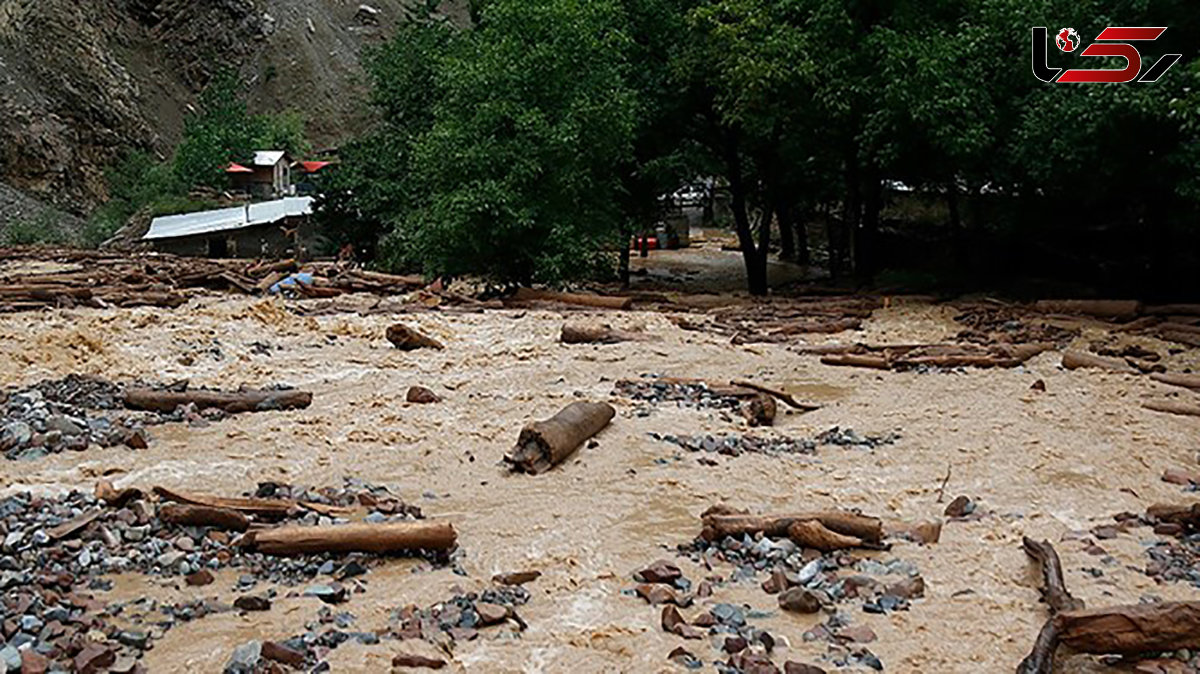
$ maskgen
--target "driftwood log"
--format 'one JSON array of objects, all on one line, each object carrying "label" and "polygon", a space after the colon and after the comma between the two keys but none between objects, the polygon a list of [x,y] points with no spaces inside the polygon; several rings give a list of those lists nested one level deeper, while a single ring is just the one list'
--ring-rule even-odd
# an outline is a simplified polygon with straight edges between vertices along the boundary
[{"label": "driftwood log", "polygon": [[1065,351],[1062,357],[1062,367],[1071,370],[1082,368],[1093,368],[1106,370],[1119,373],[1139,374],[1139,371],[1121,359],[1101,356],[1077,351]]},{"label": "driftwood log", "polygon": [[156,485],[152,490],[160,499],[173,502],[235,511],[265,519],[280,519],[297,509],[305,509],[328,515],[342,515],[352,512],[353,509],[323,504],[279,499],[248,498],[242,497],[224,497],[176,490]]},{"label": "driftwood log", "polygon": [[1200,316],[1200,304],[1170,304],[1166,305],[1145,306],[1144,313],[1151,315],[1168,316],[1176,315],[1189,316]]},{"label": "driftwood log", "polygon": [[582,306],[612,309],[629,309],[633,303],[633,299],[629,297],[618,297],[589,294],[560,292],[525,288],[519,288],[509,299],[519,302],[536,301],[554,302]]},{"label": "driftwood log", "polygon": [[1023,545],[1026,554],[1036,562],[1040,571],[1042,583],[1039,589],[1043,599],[1049,606],[1052,614],[1064,611],[1084,608],[1084,601],[1072,597],[1065,585],[1060,558],[1051,544],[1047,541],[1036,541],[1024,536]]},{"label": "driftwood log", "polygon": [[1148,518],[1154,521],[1170,523],[1192,528],[1200,528],[1200,503],[1189,505],[1155,504],[1149,507],[1146,512]]},{"label": "driftwood log", "polygon": [[800,520],[792,523],[788,528],[788,535],[791,540],[801,547],[811,548],[825,552],[865,546],[865,542],[857,537],[847,535],[836,532],[826,527],[818,520]]},{"label": "driftwood log", "polygon": [[157,512],[159,518],[166,522],[188,526],[208,526],[220,529],[241,532],[246,531],[250,524],[249,520],[243,513],[231,509],[206,506],[173,503],[161,506]]},{"label": "driftwood log", "polygon": [[332,526],[288,526],[248,532],[242,542],[265,554],[280,555],[291,555],[330,552],[366,552],[384,554],[420,550],[449,551],[456,543],[456,532],[451,524],[437,522],[415,521],[379,524],[360,523]]},{"label": "driftwood log", "polygon": [[444,349],[444,345],[437,340],[413,328],[398,323],[390,326],[386,332],[386,338],[398,349],[406,351],[414,350],[423,348]]},{"label": "driftwood log", "polygon": [[1085,604],[1072,596],[1066,588],[1062,573],[1061,561],[1052,545],[1046,540],[1039,542],[1024,536],[1023,547],[1027,555],[1037,563],[1041,580],[1039,591],[1050,610],[1050,616],[1041,629],[1030,653],[1017,667],[1017,674],[1051,674],[1055,652],[1059,641],[1059,633],[1055,618],[1061,611],[1083,609]]},{"label": "driftwood log", "polygon": [[563,325],[560,337],[560,341],[565,344],[611,344],[629,341],[653,341],[652,336],[641,333],[615,329],[607,325],[593,324],[581,322],[569,322]]},{"label": "driftwood log", "polygon": [[773,426],[777,413],[777,405],[773,397],[765,394],[758,394],[753,397],[741,403],[740,411],[750,426]]},{"label": "driftwood log", "polygon": [[1200,347],[1200,333],[1175,329],[1171,330],[1162,329],[1157,332],[1158,337],[1164,340],[1193,347]]},{"label": "driftwood log", "polygon": [[1096,654],[1135,654],[1151,651],[1168,651],[1200,647],[1200,601],[1148,603],[1081,610],[1064,611],[1053,618],[1059,643],[1080,652]]},{"label": "driftwood log", "polygon": [[1043,300],[1035,303],[1035,310],[1045,313],[1085,315],[1100,318],[1118,320],[1130,320],[1136,317],[1141,312],[1142,306],[1140,302],[1133,300]]},{"label": "driftwood log", "polygon": [[727,508],[713,508],[701,516],[703,525],[701,536],[708,541],[720,540],[727,536],[739,538],[747,534],[752,536],[760,532],[767,536],[776,537],[790,536],[791,526],[798,522],[818,522],[826,530],[873,544],[881,543],[884,535],[882,519],[844,511],[817,511],[783,515],[753,515],[738,513]]},{"label": "driftwood log", "polygon": [[732,380],[729,385],[748,389],[772,396],[773,397],[793,408],[805,411],[811,411],[820,409],[819,405],[804,403],[795,400],[793,396],[783,391],[753,382],[746,380]]},{"label": "driftwood log", "polygon": [[1143,407],[1150,410],[1178,415],[1193,416],[1200,416],[1200,404],[1165,401],[1152,401],[1143,403]]},{"label": "driftwood log", "polygon": [[549,419],[531,423],[522,429],[515,447],[504,458],[513,470],[534,474],[542,473],[562,462],[572,454],[587,440],[604,428],[615,415],[615,410],[610,404],[578,401],[572,403]]},{"label": "driftwood log", "polygon": [[825,365],[838,366],[860,367],[883,370],[888,370],[891,366],[889,360],[883,356],[871,354],[845,353],[843,354],[829,354],[821,357],[820,362]]},{"label": "driftwood log", "polygon": [[1038,563],[1042,579],[1041,592],[1052,614],[1040,631],[1032,651],[1020,664],[1016,670],[1018,674],[1051,674],[1055,651],[1060,644],[1080,653],[1133,655],[1153,651],[1169,651],[1200,646],[1200,602],[1162,602],[1087,609],[1081,601],[1071,596],[1063,580],[1060,559],[1048,541],[1037,542],[1025,537],[1023,544],[1028,555]]},{"label": "driftwood log", "polygon": [[165,412],[172,412],[179,406],[191,404],[199,409],[218,408],[228,413],[265,411],[306,408],[312,403],[312,392],[289,390],[268,391],[254,390],[235,392],[196,390],[178,392],[147,389],[128,389],[124,395],[124,403],[128,408]]}]

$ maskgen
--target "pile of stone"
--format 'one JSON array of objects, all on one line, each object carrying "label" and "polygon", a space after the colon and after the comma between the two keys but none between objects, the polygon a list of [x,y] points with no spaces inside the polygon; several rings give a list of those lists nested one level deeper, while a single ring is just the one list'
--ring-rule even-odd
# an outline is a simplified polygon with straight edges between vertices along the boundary
[{"label": "pile of stone", "polygon": [[752,453],[772,455],[813,455],[819,446],[829,445],[862,449],[874,449],[884,445],[894,444],[901,436],[894,431],[882,436],[863,436],[851,429],[844,429],[835,426],[812,439],[781,436],[761,436],[740,434],[691,436],[679,436],[653,432],[649,435],[656,440],[673,444],[692,452],[705,452],[731,456],[739,456],[745,453]]},{"label": "pile of stone", "polygon": [[[9,647],[21,658],[78,671],[134,671],[138,657],[151,641],[178,623],[229,610],[269,610],[271,597],[247,594],[259,581],[291,587],[324,575],[342,582],[365,573],[377,558],[366,553],[311,554],[277,558],[240,547],[232,534],[215,526],[191,526],[164,521],[157,505],[132,488],[117,492],[109,486],[98,497],[76,491],[54,499],[22,493],[0,500],[0,590],[5,594],[0,610],[0,628]],[[421,519],[421,511],[398,500],[384,488],[348,480],[341,488],[309,489],[273,483],[260,485],[259,493],[302,495],[311,506],[297,508],[282,514],[283,519],[299,525],[331,525],[348,522],[347,518],[315,512],[344,504],[361,504],[369,510],[368,519],[382,522]],[[148,599],[110,605],[94,596],[113,587],[106,575],[133,572],[154,576],[181,577],[188,585],[201,586],[214,582],[214,570],[234,568],[239,574],[232,605],[208,600],[167,606]],[[336,582],[309,588],[306,592],[333,604],[347,590]],[[445,555],[425,555],[433,563],[445,562]]]},{"label": "pile of stone", "polygon": [[447,600],[423,609],[412,605],[394,611],[392,616],[393,628],[392,635],[400,639],[421,639],[434,643],[474,640],[482,628],[510,624],[522,631],[528,626],[515,610],[530,600],[530,592],[520,585],[489,588],[479,593],[460,593]]},{"label": "pile of stone", "polygon": [[647,379],[617,381],[613,394],[654,405],[664,402],[674,402],[683,406],[705,409],[736,410],[740,407],[741,398],[726,393],[719,389],[714,389],[702,381],[662,381],[662,380]]},{"label": "pile of stone", "polygon": [[31,460],[67,450],[82,451],[93,445],[104,447],[124,445],[134,448],[144,448],[148,445],[144,426],[165,421],[159,415],[139,412],[125,412],[122,402],[122,387],[101,378],[76,375],[69,375],[61,379],[44,381],[26,388],[0,393],[0,451],[10,460]]}]

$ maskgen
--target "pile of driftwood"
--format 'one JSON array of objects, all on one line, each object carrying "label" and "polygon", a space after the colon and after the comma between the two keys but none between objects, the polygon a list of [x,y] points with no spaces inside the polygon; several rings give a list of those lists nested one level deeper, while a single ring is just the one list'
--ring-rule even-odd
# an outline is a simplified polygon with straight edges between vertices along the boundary
[{"label": "pile of driftwood", "polygon": [[65,271],[50,271],[43,273],[21,271],[0,276],[0,311],[17,311],[49,307],[161,306],[175,307],[187,302],[186,290],[196,288],[223,290],[245,294],[266,294],[273,285],[300,271],[311,275],[311,282],[290,285],[297,294],[308,297],[329,297],[354,292],[369,292],[381,294],[406,293],[426,285],[420,277],[398,276],[352,268],[332,261],[299,263],[294,260],[269,261],[217,260],[148,253],[132,254],[72,250],[62,251],[0,249],[0,259],[48,261],[75,267]]},{"label": "pile of driftwood", "polygon": [[[158,517],[166,522],[188,526],[210,527],[242,534],[236,545],[272,555],[294,555],[328,552],[334,553],[361,552],[392,554],[419,550],[444,551],[454,547],[457,536],[453,526],[446,522],[412,521],[313,526],[273,524],[301,512],[310,511],[329,516],[344,516],[352,514],[352,509],[320,503],[279,499],[227,497],[181,491],[156,485],[152,491],[159,499]],[[137,488],[116,489],[106,480],[96,485],[96,497],[116,508],[144,496]],[[75,525],[86,526],[85,516]],[[99,512],[88,513],[94,519]]]},{"label": "pile of driftwood", "polygon": [[926,544],[938,543],[943,523],[933,520],[912,524],[896,522],[886,524],[882,519],[845,510],[835,509],[772,515],[754,515],[743,509],[737,509],[724,505],[714,505],[701,514],[702,526],[700,537],[707,541],[718,541],[728,537],[739,538],[761,534],[773,538],[789,538],[799,546],[826,552],[854,548],[879,550],[888,548],[885,537],[903,538]]},{"label": "pile of driftwood", "polygon": [[826,365],[859,367],[883,370],[905,370],[924,366],[948,368],[972,366],[984,368],[993,367],[1014,368],[1042,352],[1056,348],[1052,343],[1032,343],[1028,344],[998,344],[987,346],[972,344],[960,344],[865,345],[861,344],[843,345],[838,344],[801,347],[797,350],[801,353],[822,355],[821,362]]},{"label": "pile of driftwood", "polygon": [[861,328],[862,320],[869,317],[875,309],[883,305],[883,300],[877,297],[856,296],[852,297],[819,297],[769,301],[718,307],[707,310],[701,319],[688,313],[671,319],[684,330],[703,331],[730,337],[733,344],[790,342],[797,336],[807,334],[832,334]]},{"label": "pile of driftwood", "polygon": [[1195,648],[1200,645],[1200,602],[1159,602],[1086,609],[1083,601],[1071,596],[1064,582],[1061,563],[1056,551],[1048,541],[1036,541],[1027,537],[1022,541],[1026,553],[1038,565],[1041,582],[1040,591],[1051,615],[1037,636],[1032,652],[1017,667],[1017,674],[1051,674],[1057,648],[1062,645],[1075,652],[1100,655],[1117,654],[1135,656],[1142,653]]}]

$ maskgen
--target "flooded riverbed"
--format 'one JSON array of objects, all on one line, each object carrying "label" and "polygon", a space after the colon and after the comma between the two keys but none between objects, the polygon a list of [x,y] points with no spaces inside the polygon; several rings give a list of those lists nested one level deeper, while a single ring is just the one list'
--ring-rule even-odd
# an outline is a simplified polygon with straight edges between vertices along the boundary
[{"label": "flooded riverbed", "polygon": [[[729,345],[727,338],[682,330],[658,313],[606,312],[602,321],[656,335],[659,341],[572,347],[557,342],[564,316],[551,311],[302,316],[293,310],[305,302],[204,296],[179,309],[61,310],[0,316],[0,385],[14,386],[75,373],[226,388],[288,384],[314,392],[314,403],[305,410],[239,415],[202,426],[167,424],[151,428],[149,449],[107,448],[0,464],[2,492],[90,490],[101,475],[121,486],[166,486],[227,495],[247,493],[266,480],[322,487],[353,477],[388,486],[431,519],[451,521],[458,530],[463,577],[446,568],[421,570],[411,561],[389,560],[364,577],[367,589],[336,609],[355,614],[355,631],[387,630],[391,611],[485,588],[498,571],[540,570],[521,613],[529,628],[519,635],[458,642],[448,659],[452,671],[523,672],[682,672],[666,655],[684,640],[659,628],[659,610],[628,594],[632,572],[659,558],[675,560],[690,579],[716,574],[674,553],[699,533],[701,511],[718,502],[766,513],[839,507],[906,522],[942,517],[938,490],[949,470],[945,501],[964,493],[979,503],[979,519],[947,522],[936,545],[899,542],[876,559],[901,558],[918,566],[928,589],[908,610],[879,615],[853,610],[852,619],[879,635],[869,648],[891,672],[1010,672],[1028,651],[1045,617],[1033,568],[1021,548],[1021,536],[1050,539],[1063,557],[1067,584],[1091,606],[1162,599],[1197,599],[1197,588],[1181,583],[1159,585],[1146,575],[1143,542],[1156,538],[1144,527],[1100,542],[1111,563],[1087,551],[1086,531],[1123,511],[1142,512],[1150,503],[1187,501],[1179,486],[1159,480],[1165,468],[1196,467],[1200,419],[1152,413],[1139,404],[1168,388],[1142,377],[1059,368],[1059,354],[1048,351],[1016,369],[917,373],[829,367],[782,344]],[[636,401],[613,395],[615,380],[646,375],[760,381],[824,406],[804,414],[782,408],[775,427],[752,432],[810,438],[836,425],[866,435],[899,434],[898,441],[871,449],[823,445],[810,455],[712,455],[713,464],[649,434],[750,433],[738,416],[664,401],[639,414]],[[213,615],[173,627],[142,658],[150,672],[220,671],[236,646],[251,639],[281,639],[302,632],[323,605],[313,597],[282,597],[269,612]],[[509,475],[499,463],[525,422],[547,417],[576,399],[608,401],[618,409],[612,424],[567,462],[542,476]],[[723,586],[697,605],[726,602],[765,612],[757,623],[777,638],[776,659],[822,663],[828,644],[801,636],[823,618],[786,613],[759,586],[759,579]],[[959,331],[949,307],[907,304],[876,311],[861,334],[814,336],[809,342],[936,342]],[[128,574],[100,599],[120,601],[141,597],[234,599],[236,576],[223,573],[203,588]],[[396,651],[438,654],[427,642],[385,640],[379,644],[346,643],[328,655],[333,671],[386,671]],[[418,328],[447,345],[442,351],[398,352],[383,337],[396,320]],[[404,402],[410,385],[428,386],[444,400],[427,406]],[[1069,661],[1064,672],[1113,671],[1089,657]],[[685,644],[706,663],[725,658],[702,640]],[[1168,357],[1186,365],[1187,353]]]}]

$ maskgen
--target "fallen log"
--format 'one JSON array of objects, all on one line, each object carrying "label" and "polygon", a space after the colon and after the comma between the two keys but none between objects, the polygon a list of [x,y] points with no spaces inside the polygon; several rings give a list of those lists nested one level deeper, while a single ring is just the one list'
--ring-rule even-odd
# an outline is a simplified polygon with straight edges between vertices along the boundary
[{"label": "fallen log", "polygon": [[119,490],[115,488],[109,480],[105,479],[101,479],[97,483],[94,489],[94,495],[111,507],[120,508],[132,501],[141,498],[143,494],[140,489],[132,487],[127,487]]},{"label": "fallen log", "polygon": [[1135,300],[1042,300],[1035,303],[1034,308],[1042,313],[1087,315],[1098,318],[1113,319],[1134,319],[1141,311],[1142,307],[1141,303]]},{"label": "fallen log", "polygon": [[264,554],[279,555],[292,555],[331,552],[366,552],[382,554],[421,550],[445,551],[455,547],[456,533],[452,525],[441,522],[412,521],[380,524],[359,523],[333,526],[289,526],[253,531],[246,534],[242,543]]},{"label": "fallen log", "polygon": [[1183,403],[1166,401],[1151,401],[1142,404],[1143,408],[1155,411],[1178,415],[1193,416],[1200,416],[1200,404]]},{"label": "fallen log", "polygon": [[851,353],[837,355],[833,354],[823,356],[820,360],[823,365],[840,366],[859,367],[883,370],[891,369],[889,361],[886,357],[875,355]]},{"label": "fallen log", "polygon": [[633,303],[633,299],[629,297],[617,297],[589,294],[560,292],[527,288],[519,288],[509,299],[520,302],[531,301],[543,301],[610,309],[629,309]]},{"label": "fallen log", "polygon": [[628,341],[652,341],[654,337],[641,333],[615,329],[607,325],[600,325],[577,322],[570,322],[563,325],[560,337],[560,341],[565,344],[611,344]]},{"label": "fallen log", "polygon": [[791,350],[798,354],[805,355],[842,355],[856,353],[865,353],[868,347],[858,344],[820,344],[818,345],[802,345],[794,347]]},{"label": "fallen log", "polygon": [[60,540],[68,538],[78,533],[101,517],[103,513],[100,509],[85,511],[85,512],[49,530],[47,533],[51,540]]},{"label": "fallen log", "polygon": [[1158,330],[1163,331],[1173,331],[1196,334],[1200,334],[1200,325],[1195,325],[1184,323],[1168,321],[1158,326]]},{"label": "fallen log", "polygon": [[386,338],[398,349],[408,351],[423,348],[444,349],[444,345],[439,341],[405,325],[397,323],[389,327],[386,332]]},{"label": "fallen log", "polygon": [[1065,351],[1062,358],[1062,367],[1071,370],[1082,368],[1093,368],[1106,370],[1119,373],[1139,374],[1139,372],[1121,359],[1105,357],[1077,351]]},{"label": "fallen log", "polygon": [[860,547],[864,546],[864,541],[856,537],[835,532],[826,527],[819,520],[804,520],[793,522],[788,528],[788,537],[799,546],[827,552],[844,549]]},{"label": "fallen log", "polygon": [[790,527],[797,522],[818,521],[824,528],[836,533],[854,537],[868,543],[881,544],[884,534],[882,521],[877,518],[844,511],[818,511],[775,516],[739,514],[724,510],[710,511],[702,516],[703,525],[701,535],[705,540],[714,541],[729,536],[739,538],[747,534],[752,536],[760,532],[769,537],[788,537]]},{"label": "fallen log", "polygon": [[1044,624],[1029,655],[1018,665],[1017,674],[1051,674],[1056,649],[1059,642],[1058,624],[1054,620],[1060,610],[1084,609],[1084,603],[1070,595],[1063,579],[1060,559],[1053,547],[1048,541],[1038,542],[1023,536],[1023,549],[1038,565],[1041,578],[1040,593],[1049,608],[1051,616]]},{"label": "fallen log", "polygon": [[1189,505],[1155,504],[1146,509],[1146,516],[1153,521],[1177,524],[1187,527],[1200,528],[1200,503]]},{"label": "fallen log", "polygon": [[307,408],[312,402],[312,393],[298,390],[280,390],[274,391],[252,390],[236,392],[227,392],[203,390],[173,391],[146,389],[128,389],[124,395],[124,404],[131,409],[171,412],[181,405],[194,404],[197,409],[218,408],[229,413],[266,411]]},{"label": "fallen log", "polygon": [[818,409],[822,406],[809,403],[802,403],[797,401],[789,394],[781,390],[770,387],[746,380],[731,380],[729,385],[756,391],[765,394],[775,398],[793,408],[805,411],[813,411]]},{"label": "fallen log", "polygon": [[1052,614],[1068,610],[1084,609],[1084,602],[1072,596],[1066,588],[1063,578],[1061,562],[1057,553],[1051,544],[1044,540],[1039,542],[1024,536],[1023,545],[1026,554],[1036,562],[1039,568],[1042,582],[1039,588],[1043,599],[1049,606]]},{"label": "fallen log", "polygon": [[173,503],[164,505],[158,509],[158,516],[161,520],[171,523],[188,526],[207,526],[230,531],[245,532],[249,527],[249,520],[244,514],[232,509],[195,505]]},{"label": "fallen log", "polygon": [[1165,305],[1158,305],[1148,306],[1144,308],[1144,313],[1151,315],[1172,315],[1195,316],[1200,316],[1200,304],[1169,304]]},{"label": "fallen log", "polygon": [[1161,339],[1168,341],[1193,347],[1200,347],[1200,334],[1179,330],[1161,330],[1157,332],[1157,336]]},{"label": "fallen log", "polygon": [[163,500],[186,504],[240,512],[278,520],[300,506],[299,502],[279,499],[269,499],[234,497],[226,497],[179,491],[156,485],[152,491]]},{"label": "fallen log", "polygon": [[605,427],[615,415],[615,410],[610,404],[577,401],[570,404],[549,419],[531,423],[522,429],[515,447],[503,457],[513,470],[536,474],[542,473],[563,461],[573,453],[587,440]]},{"label": "fallen log", "polygon": [[1151,379],[1165,384],[1192,389],[1200,390],[1200,374],[1164,373],[1156,373],[1151,375]]},{"label": "fallen log", "polygon": [[1095,654],[1135,654],[1152,651],[1170,651],[1200,647],[1200,602],[1194,601],[1150,603],[1065,611],[1058,614],[1053,620],[1059,642],[1079,652]]}]

